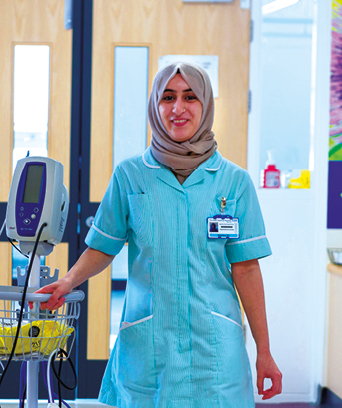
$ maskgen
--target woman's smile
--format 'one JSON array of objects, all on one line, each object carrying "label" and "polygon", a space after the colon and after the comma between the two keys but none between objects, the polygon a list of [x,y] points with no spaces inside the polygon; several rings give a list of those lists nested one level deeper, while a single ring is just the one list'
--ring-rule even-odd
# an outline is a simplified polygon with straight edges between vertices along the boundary
[{"label": "woman's smile", "polygon": [[176,119],[172,121],[176,126],[181,126],[187,123],[187,120],[184,119],[180,120],[176,120]]},{"label": "woman's smile", "polygon": [[162,98],[159,104],[159,112],[162,122],[167,133],[174,141],[181,142],[188,140],[195,134],[199,126],[202,116],[203,109],[202,104],[184,79],[181,74],[176,74],[169,82],[164,90]]}]

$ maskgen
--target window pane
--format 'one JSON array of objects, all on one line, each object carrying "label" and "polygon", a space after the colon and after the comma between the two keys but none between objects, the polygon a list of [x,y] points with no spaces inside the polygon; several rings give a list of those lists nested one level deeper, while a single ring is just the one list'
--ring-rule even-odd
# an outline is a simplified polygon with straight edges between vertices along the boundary
[{"label": "window pane", "polygon": [[147,112],[148,90],[148,65],[149,51],[148,47],[129,47],[117,46],[115,49],[114,72],[114,110],[113,143],[114,151],[113,156],[114,160],[113,169],[125,158],[141,153],[146,149],[147,137]]},{"label": "window pane", "polygon": [[280,170],[285,171],[296,169],[308,169],[313,170],[310,160],[312,148],[311,135],[312,83],[312,58],[314,17],[314,2],[289,2],[287,7],[283,6],[277,9],[266,7],[272,4],[267,0],[263,0],[263,13],[261,50],[262,66],[262,95],[260,125],[260,169],[264,169],[267,162],[273,161]]},{"label": "window pane", "polygon": [[49,103],[49,81],[50,59],[50,50],[49,46],[43,45],[16,45],[14,48],[14,88],[13,125],[14,132],[13,151],[13,170],[18,160],[26,156],[29,150],[31,156],[47,156],[48,121]]}]

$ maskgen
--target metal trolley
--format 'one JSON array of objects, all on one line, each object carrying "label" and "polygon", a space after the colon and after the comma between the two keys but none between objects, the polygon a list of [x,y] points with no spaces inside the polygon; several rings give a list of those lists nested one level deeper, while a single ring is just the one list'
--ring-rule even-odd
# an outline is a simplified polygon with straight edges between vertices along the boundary
[{"label": "metal trolley", "polygon": [[[38,289],[29,287],[26,294],[26,302],[32,302],[35,306],[30,310],[27,303],[25,305],[21,326],[13,357],[14,361],[27,361],[27,370],[28,376],[27,381],[27,403],[30,408],[38,407],[38,373],[40,361],[48,360],[50,356],[57,348],[68,349],[69,355],[75,339],[75,333],[74,322],[79,318],[80,312],[80,302],[84,297],[83,291],[74,291],[64,296],[66,301],[59,309],[53,312],[39,309],[39,303],[48,301],[50,294],[38,294],[32,293]],[[0,286],[0,360],[8,360],[12,350],[17,331],[17,327],[22,297],[23,288],[15,286]]]}]

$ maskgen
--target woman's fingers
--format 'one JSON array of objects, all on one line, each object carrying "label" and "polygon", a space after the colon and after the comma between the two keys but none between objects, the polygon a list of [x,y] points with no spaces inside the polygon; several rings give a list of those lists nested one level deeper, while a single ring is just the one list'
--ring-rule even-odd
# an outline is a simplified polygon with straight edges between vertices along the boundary
[{"label": "woman's fingers", "polygon": [[65,299],[64,295],[66,294],[64,290],[56,289],[51,295],[48,301],[46,302],[42,302],[41,305],[41,310],[48,309],[52,311],[57,309],[62,306],[65,301]]},{"label": "woman's fingers", "polygon": [[274,378],[276,379],[272,380],[272,387],[264,391],[262,391],[261,395],[263,395],[262,399],[264,400],[272,398],[282,392],[281,379],[282,378]]},{"label": "woman's fingers", "polygon": [[63,305],[65,301],[65,297],[60,297],[55,300],[55,298],[51,299],[51,297],[48,302],[43,302],[40,304],[40,308],[43,310],[47,309],[52,311],[57,309]]},{"label": "woman's fingers", "polygon": [[[71,291],[71,290],[67,284],[61,280],[45,286],[34,293],[48,294],[52,294],[51,295],[47,302],[40,302],[40,307],[43,311],[47,309],[52,311],[57,309],[62,306],[65,301],[65,295]],[[32,308],[31,306],[30,304],[30,308]]]},{"label": "woman's fingers", "polygon": [[[280,371],[274,362],[273,358],[270,355],[265,358],[263,357],[259,357],[257,363],[257,386],[259,395],[262,395],[263,400],[269,399],[282,392],[282,375]],[[272,387],[264,391],[264,379],[269,378],[272,382]]]}]

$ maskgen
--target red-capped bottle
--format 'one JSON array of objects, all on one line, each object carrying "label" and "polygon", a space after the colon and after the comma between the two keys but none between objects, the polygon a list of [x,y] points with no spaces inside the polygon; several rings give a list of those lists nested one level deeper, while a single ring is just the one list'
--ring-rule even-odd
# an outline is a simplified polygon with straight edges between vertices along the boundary
[{"label": "red-capped bottle", "polygon": [[263,171],[263,183],[262,187],[265,188],[280,188],[281,183],[280,178],[280,170],[276,168],[277,167],[273,164],[269,164]]}]

